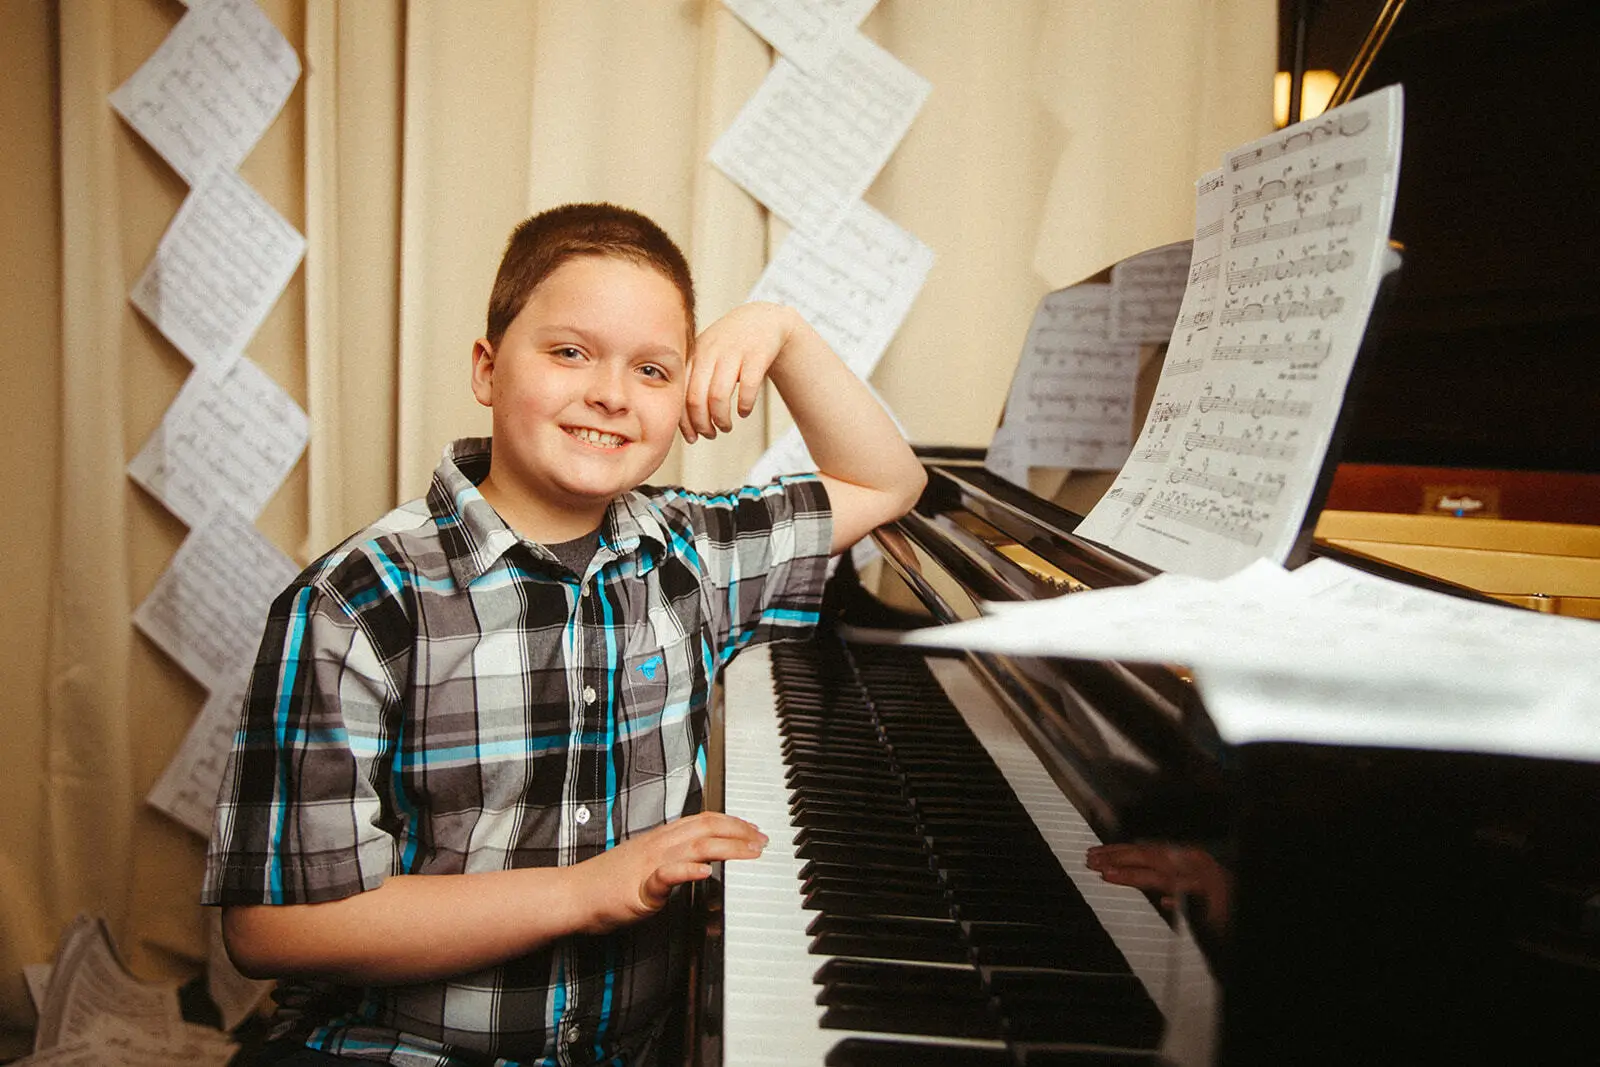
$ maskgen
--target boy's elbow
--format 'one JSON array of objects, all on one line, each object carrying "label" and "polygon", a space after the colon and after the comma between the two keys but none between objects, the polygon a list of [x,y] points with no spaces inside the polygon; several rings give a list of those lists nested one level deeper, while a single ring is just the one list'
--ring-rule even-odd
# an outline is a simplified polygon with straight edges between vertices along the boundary
[{"label": "boy's elbow", "polygon": [[905,477],[897,483],[896,510],[892,518],[898,518],[910,512],[920,499],[928,481],[927,473],[920,461],[916,461],[907,471]]},{"label": "boy's elbow", "polygon": [[282,977],[291,969],[282,949],[293,940],[286,938],[277,921],[282,909],[267,905],[225,906],[222,917],[222,928],[225,948],[234,967],[245,977],[256,980],[267,980]]}]

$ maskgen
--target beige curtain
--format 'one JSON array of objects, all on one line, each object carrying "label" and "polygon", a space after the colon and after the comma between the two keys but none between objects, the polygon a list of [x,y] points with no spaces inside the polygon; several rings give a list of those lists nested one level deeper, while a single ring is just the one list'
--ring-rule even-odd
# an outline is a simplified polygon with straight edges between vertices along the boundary
[{"label": "beige curtain", "polygon": [[[685,246],[697,273],[705,321],[743,299],[782,228],[705,161],[706,150],[765,76],[771,52],[716,0],[360,0],[258,0],[301,54],[307,71],[284,113],[241,168],[250,183],[309,238],[308,258],[248,350],[310,412],[309,452],[257,523],[274,542],[304,562],[396,501],[421,491],[445,441],[488,427],[466,388],[468,357],[505,236],[528,212],[571,199],[612,199],[650,212]],[[184,197],[184,184],[107,108],[106,95],[147,59],[183,12],[175,0],[1,0],[0,111],[4,116],[4,320],[11,345],[0,386],[8,474],[4,542],[10,549],[0,682],[5,819],[0,824],[0,1057],[22,1050],[31,1020],[20,967],[49,959],[60,928],[80,909],[105,913],[135,972],[149,978],[191,975],[204,955],[204,916],[193,902],[204,843],[142,804],[205,694],[128,622],[187,532],[123,472],[186,378],[189,364],[128,305],[125,296]],[[989,438],[1036,299],[1139,249],[1188,236],[1194,178],[1228,148],[1269,129],[1276,0],[882,0],[862,30],[932,81],[934,93],[867,199],[935,249],[938,262],[874,381],[916,441],[979,445]],[[775,429],[759,414],[742,433],[674,452],[659,477],[706,487],[735,483]]]}]

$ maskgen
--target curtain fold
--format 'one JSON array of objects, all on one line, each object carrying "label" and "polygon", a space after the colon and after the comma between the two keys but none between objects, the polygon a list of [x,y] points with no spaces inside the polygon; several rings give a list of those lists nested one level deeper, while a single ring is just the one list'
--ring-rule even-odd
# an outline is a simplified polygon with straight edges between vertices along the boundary
[{"label": "curtain fold", "polygon": [[[506,236],[527,214],[566,200],[610,199],[652,214],[686,250],[697,276],[702,326],[744,299],[784,228],[705,160],[707,151],[766,76],[773,52],[717,0],[480,0],[259,0],[301,55],[306,74],[280,117],[240,171],[308,240],[307,259],[246,352],[309,410],[309,451],[257,523],[279,547],[305,562],[398,501],[422,492],[444,442],[490,425],[468,390],[469,357]],[[7,317],[38,306],[49,321],[22,328],[0,401],[13,451],[9,491],[31,511],[5,528],[29,565],[4,633],[20,658],[4,674],[8,822],[0,838],[0,1056],[20,1051],[30,1020],[19,967],[48,958],[60,929],[80,908],[106,913],[134,969],[146,978],[190,974],[205,956],[205,925],[195,897],[204,843],[143,804],[144,795],[177,748],[205,693],[129,623],[187,531],[123,472],[191,370],[125,299],[183,198],[185,185],[109,108],[106,95],[148,58],[183,12],[169,0],[58,4],[0,0],[10,29],[0,61],[18,136],[1,218],[20,243],[8,249]],[[1014,0],[882,0],[861,29],[933,83],[931,98],[865,198],[936,251],[929,280],[873,379],[916,442],[981,445],[991,434],[1037,298],[1139,249],[1189,236],[1193,180],[1227,148],[1268,130],[1276,0]],[[734,485],[786,421],[773,403],[728,436],[673,451],[657,479],[710,489]]]}]

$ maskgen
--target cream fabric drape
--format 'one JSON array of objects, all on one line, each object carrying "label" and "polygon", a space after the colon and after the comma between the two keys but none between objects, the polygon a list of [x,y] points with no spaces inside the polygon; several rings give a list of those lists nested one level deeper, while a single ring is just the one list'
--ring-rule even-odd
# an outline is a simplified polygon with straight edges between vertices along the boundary
[{"label": "cream fabric drape", "polygon": [[[309,453],[257,523],[278,546],[305,561],[398,500],[421,490],[445,440],[488,427],[467,388],[468,357],[506,234],[529,212],[572,199],[611,199],[649,212],[686,248],[698,277],[703,324],[742,299],[783,230],[704,160],[707,149],[764,77],[771,52],[715,0],[360,0],[259,0],[304,59],[306,73],[279,120],[243,165],[244,177],[309,238],[307,260],[247,350],[312,416]],[[204,953],[204,916],[193,902],[204,844],[142,803],[199,708],[204,693],[128,622],[185,535],[184,526],[125,478],[124,469],[188,375],[188,363],[130,308],[125,296],[184,197],[184,184],[109,109],[105,96],[148,57],[183,12],[173,0],[0,0],[4,129],[5,322],[11,343],[0,394],[10,507],[2,521],[12,555],[0,661],[6,814],[0,844],[0,1057],[22,1050],[31,1020],[19,968],[49,959],[59,930],[80,909],[105,913],[134,969],[147,978],[192,974]],[[933,82],[932,96],[867,199],[934,248],[938,262],[874,381],[916,441],[978,445],[989,438],[1036,299],[1139,249],[1188,236],[1193,181],[1223,150],[1269,129],[1276,0],[882,0],[862,30]],[[674,452],[658,478],[708,488],[736,482],[776,428],[759,413],[741,433]]]}]

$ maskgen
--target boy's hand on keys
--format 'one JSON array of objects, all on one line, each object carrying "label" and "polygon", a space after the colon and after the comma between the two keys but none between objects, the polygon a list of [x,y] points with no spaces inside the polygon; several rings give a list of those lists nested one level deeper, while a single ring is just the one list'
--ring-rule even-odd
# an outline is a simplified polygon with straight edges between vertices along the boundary
[{"label": "boy's hand on keys", "polygon": [[718,812],[705,812],[674,821],[634,837],[572,869],[591,879],[592,889],[587,898],[597,903],[586,933],[602,933],[641,919],[663,908],[674,885],[706,879],[711,873],[710,862],[754,858],[760,855],[768,839],[753,823]]},{"label": "boy's hand on keys", "polygon": [[732,431],[734,409],[742,419],[753,411],[770,366],[783,351],[796,327],[809,328],[796,310],[783,305],[753,301],[736,307],[702,331],[695,343],[686,386],[684,414],[679,427],[686,441],[692,444],[700,437],[715,438],[719,432]]}]

